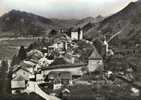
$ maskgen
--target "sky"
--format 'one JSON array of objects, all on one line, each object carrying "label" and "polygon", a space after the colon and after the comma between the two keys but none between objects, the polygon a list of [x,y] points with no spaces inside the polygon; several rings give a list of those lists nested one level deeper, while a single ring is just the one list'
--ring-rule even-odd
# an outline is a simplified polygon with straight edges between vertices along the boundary
[{"label": "sky", "polygon": [[29,12],[33,13],[49,18],[54,18],[67,19],[76,18],[78,19],[88,17],[90,16],[95,17],[99,15],[106,16],[108,16],[112,14],[117,12],[122,9],[128,4],[133,1],[138,1],[136,0],[0,0],[0,16],[9,11],[13,9]]}]

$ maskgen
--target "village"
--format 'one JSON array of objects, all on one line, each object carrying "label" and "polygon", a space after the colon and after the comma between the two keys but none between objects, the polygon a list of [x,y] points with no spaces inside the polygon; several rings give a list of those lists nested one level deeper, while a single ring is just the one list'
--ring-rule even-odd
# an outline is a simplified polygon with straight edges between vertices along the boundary
[{"label": "village", "polygon": [[141,23],[141,0],[38,0],[0,0],[0,100],[140,100],[141,96]]},{"label": "village", "polygon": [[[35,92],[36,89],[30,89],[31,87],[34,88],[34,85],[33,87],[29,85],[33,82],[37,84],[46,84],[48,88],[50,88],[53,90],[57,90],[62,88],[63,87],[67,86],[71,86],[74,84],[74,80],[77,79],[81,78],[84,74],[92,72],[100,68],[102,72],[103,66],[103,62],[102,58],[98,53],[96,49],[92,44],[91,42],[83,40],[83,33],[82,29],[77,31],[71,32],[71,37],[67,36],[65,33],[61,32],[61,34],[53,36],[53,44],[52,44],[48,46],[44,46],[36,47],[39,49],[33,48],[27,52],[26,57],[18,64],[14,65],[12,72],[11,88],[13,94],[27,92]],[[82,49],[89,51],[88,57],[89,61],[85,61],[84,57],[81,61],[80,59],[81,53],[81,51],[77,51],[79,47],[77,43],[78,41],[82,41],[86,44],[89,48],[82,47]],[[69,89],[68,91],[64,91],[66,92],[70,92]]]},{"label": "village", "polygon": [[[97,50],[94,43],[90,41],[83,39],[83,35],[84,35],[83,31],[79,28],[71,31],[71,35],[67,35],[62,29],[56,34],[50,38],[45,37],[36,41],[29,45],[29,47],[25,49],[22,45],[17,55],[13,57],[13,59],[9,68],[9,72],[11,76],[11,85],[10,90],[13,95],[17,95],[25,93],[29,94],[31,93],[35,93],[46,100],[57,100],[62,99],[69,100],[74,97],[82,100],[81,95],[85,94],[91,98],[97,97],[104,100],[103,93],[106,93],[108,95],[117,92],[116,88],[120,88],[119,94],[124,93],[123,95],[132,96],[140,96],[140,84],[134,82],[134,77],[133,75],[134,71],[133,67],[129,67],[125,69],[120,69],[120,65],[112,69],[106,66],[108,59],[115,55],[112,49],[109,49],[109,45],[104,37],[102,44],[103,48],[99,54],[98,50]],[[103,88],[107,88],[109,91],[102,92]],[[89,93],[85,93],[86,90]],[[126,90],[127,88],[128,86],[128,90]]]}]

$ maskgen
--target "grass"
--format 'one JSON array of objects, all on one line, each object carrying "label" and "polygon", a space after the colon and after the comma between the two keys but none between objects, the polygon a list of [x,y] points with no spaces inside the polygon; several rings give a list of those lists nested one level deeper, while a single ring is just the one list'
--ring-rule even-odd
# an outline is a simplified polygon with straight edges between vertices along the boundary
[{"label": "grass", "polygon": [[[100,92],[96,92],[92,87],[93,86],[81,85],[77,85],[70,88],[71,93],[70,96],[65,97],[65,99],[63,100],[139,100],[140,97],[135,97],[128,95],[123,95],[125,94],[122,92],[124,91],[120,92],[124,94],[122,94],[121,95],[119,90],[117,93],[114,88],[114,90],[112,89],[114,93],[110,93],[111,90],[109,89],[110,87],[107,88],[103,87],[97,91],[99,91]],[[116,88],[117,90],[119,89],[117,88]],[[119,94],[120,94],[120,95],[116,95]]]},{"label": "grass", "polygon": [[0,41],[0,59],[3,57],[8,57],[6,58],[10,59],[16,54],[17,54],[18,51],[20,46],[23,45],[24,47],[28,47],[31,43],[35,41],[34,39],[16,39],[12,40],[4,40]]},{"label": "grass", "polygon": [[4,96],[0,95],[0,100],[45,100],[38,95],[34,93],[30,93],[28,96],[28,94],[24,94],[10,95],[2,95]]},{"label": "grass", "polygon": [[14,55],[16,54],[18,50],[15,48],[11,48],[8,46],[6,46],[0,45],[0,59],[4,57],[8,57],[6,58],[11,59],[13,56]]}]

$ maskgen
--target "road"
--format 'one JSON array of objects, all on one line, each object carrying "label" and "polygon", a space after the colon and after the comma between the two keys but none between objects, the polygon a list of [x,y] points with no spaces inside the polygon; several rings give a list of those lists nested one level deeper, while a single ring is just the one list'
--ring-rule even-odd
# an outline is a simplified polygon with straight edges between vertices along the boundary
[{"label": "road", "polygon": [[29,93],[33,92],[37,94],[46,100],[60,100],[60,99],[54,96],[49,95],[47,94],[42,90],[40,88],[37,83],[38,82],[30,82],[29,81],[28,86],[25,91],[25,92]]}]

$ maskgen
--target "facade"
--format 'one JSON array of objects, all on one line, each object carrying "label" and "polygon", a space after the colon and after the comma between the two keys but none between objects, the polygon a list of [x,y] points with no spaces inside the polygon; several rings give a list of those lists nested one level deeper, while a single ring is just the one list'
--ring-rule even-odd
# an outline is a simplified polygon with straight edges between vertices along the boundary
[{"label": "facade", "polygon": [[82,40],[83,38],[83,30],[79,29],[77,30],[73,30],[71,33],[71,39],[74,40]]},{"label": "facade", "polygon": [[74,40],[78,40],[78,32],[71,32],[71,39]]},{"label": "facade", "polygon": [[19,93],[24,92],[24,90],[26,87],[26,79],[25,81],[24,77],[20,76],[18,77],[17,77],[14,79],[12,79],[11,84],[12,94],[16,94],[16,92],[21,92]]},{"label": "facade", "polygon": [[87,67],[89,72],[93,72],[98,69],[103,70],[103,60],[101,56],[99,54],[95,48],[94,49],[89,58],[88,64]]},{"label": "facade", "polygon": [[64,71],[51,71],[53,72],[49,72],[47,76],[48,77],[48,81],[51,85],[52,83],[52,89],[54,90],[59,89],[63,86],[68,86],[72,84],[72,74],[70,72]]},{"label": "facade", "polygon": [[43,74],[39,73],[37,74],[36,75],[36,82],[43,82],[44,81],[44,77]]},{"label": "facade", "polygon": [[69,72],[63,71],[65,72],[61,72],[60,75],[60,79],[62,84],[65,85],[71,85],[72,83],[72,74]]},{"label": "facade", "polygon": [[21,76],[26,80],[30,80],[31,78],[35,78],[34,74],[29,71],[29,70],[23,68],[19,68],[13,72],[12,77],[14,79],[20,76]]}]

